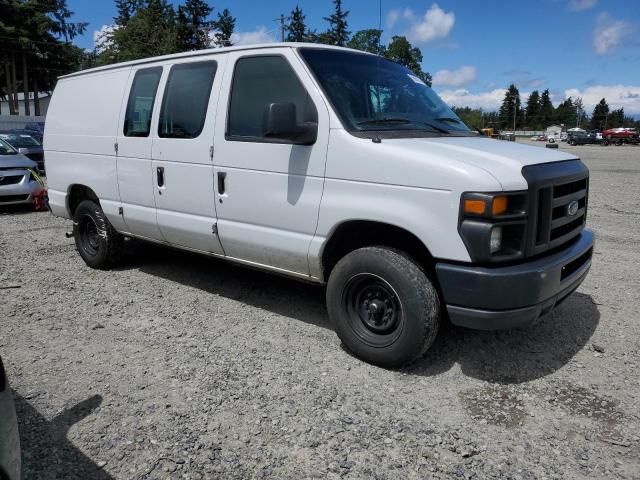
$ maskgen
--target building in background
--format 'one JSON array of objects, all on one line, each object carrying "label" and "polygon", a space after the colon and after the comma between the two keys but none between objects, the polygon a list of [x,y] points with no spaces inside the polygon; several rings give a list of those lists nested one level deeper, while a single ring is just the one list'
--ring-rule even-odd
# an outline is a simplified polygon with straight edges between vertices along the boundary
[{"label": "building in background", "polygon": [[[49,104],[51,96],[48,92],[40,92],[39,94],[40,112],[42,117],[45,117]],[[0,118],[6,121],[6,117],[10,117],[10,110],[8,97],[2,96],[0,98]],[[25,116],[25,108],[24,95],[22,92],[18,92],[19,116]],[[33,114],[35,110],[34,99],[29,97],[30,112]]]}]

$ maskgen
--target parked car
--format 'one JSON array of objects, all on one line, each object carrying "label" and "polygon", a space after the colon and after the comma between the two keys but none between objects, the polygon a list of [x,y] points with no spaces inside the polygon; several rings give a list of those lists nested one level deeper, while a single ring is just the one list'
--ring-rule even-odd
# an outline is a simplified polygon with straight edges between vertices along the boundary
[{"label": "parked car", "polygon": [[0,138],[4,140],[21,153],[37,163],[39,172],[45,172],[44,153],[42,144],[36,140],[33,136],[26,134],[22,134],[10,132],[0,132]]},{"label": "parked car", "polygon": [[33,133],[34,137],[39,138],[41,142],[44,135],[45,127],[45,122],[27,122],[25,125],[24,130]]},{"label": "parked car", "polygon": [[328,314],[344,346],[364,361],[395,368],[419,357],[431,346],[445,317],[461,327],[497,329],[531,325],[580,286],[590,267],[594,235],[585,228],[589,169],[576,157],[565,152],[482,138],[472,132],[424,82],[403,66],[368,53],[314,44],[281,43],[256,47],[242,46],[177,54],[78,72],[59,78],[49,106],[45,138],[50,206],[55,215],[74,219],[73,234],[80,257],[92,268],[108,269],[118,262],[128,236],[221,258],[326,285]]},{"label": "parked car", "polygon": [[16,413],[12,393],[5,372],[1,356],[0,359],[0,479],[5,480],[20,480],[21,476],[21,455],[19,434]]},{"label": "parked car", "polygon": [[583,132],[577,132],[575,133],[569,133],[567,142],[572,146],[590,144],[599,144],[600,142],[594,133],[587,132],[581,133]]},{"label": "parked car", "polygon": [[602,132],[603,142],[606,146],[612,143],[616,145],[621,145],[625,143],[637,144],[639,141],[639,136],[638,131],[634,128],[624,128],[614,128],[605,130]]},{"label": "parked car", "polygon": [[42,189],[41,185],[31,171],[37,169],[37,163],[20,153],[4,140],[0,137],[0,206],[5,205],[31,204],[34,200],[34,195]]}]

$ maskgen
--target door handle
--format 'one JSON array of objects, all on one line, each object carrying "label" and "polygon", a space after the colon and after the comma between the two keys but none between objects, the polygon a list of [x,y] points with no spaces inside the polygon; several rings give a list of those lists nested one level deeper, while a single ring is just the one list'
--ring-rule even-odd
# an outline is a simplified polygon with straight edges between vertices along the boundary
[{"label": "door handle", "polygon": [[157,167],[157,186],[160,187],[164,187],[165,180],[164,177],[164,167]]},{"label": "door handle", "polygon": [[225,195],[226,189],[226,173],[224,172],[218,172],[217,176],[217,180],[218,190],[219,195]]}]

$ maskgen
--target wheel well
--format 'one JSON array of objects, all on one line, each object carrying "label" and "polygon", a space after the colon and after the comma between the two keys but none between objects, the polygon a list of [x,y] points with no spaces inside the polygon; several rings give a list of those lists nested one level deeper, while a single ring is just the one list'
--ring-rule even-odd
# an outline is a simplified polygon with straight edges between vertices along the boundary
[{"label": "wheel well", "polygon": [[385,246],[398,249],[406,253],[416,260],[422,267],[431,272],[434,267],[433,257],[420,239],[410,232],[402,228],[393,225],[380,222],[356,220],[343,223],[338,226],[324,247],[322,255],[322,262],[324,278],[328,279],[331,271],[338,261],[347,254],[359,248],[370,246]]},{"label": "wheel well", "polygon": [[67,198],[68,210],[72,218],[77,207],[82,201],[86,200],[90,200],[94,201],[99,204],[99,200],[97,196],[94,191],[90,188],[83,185],[75,184],[70,187],[69,192]]}]

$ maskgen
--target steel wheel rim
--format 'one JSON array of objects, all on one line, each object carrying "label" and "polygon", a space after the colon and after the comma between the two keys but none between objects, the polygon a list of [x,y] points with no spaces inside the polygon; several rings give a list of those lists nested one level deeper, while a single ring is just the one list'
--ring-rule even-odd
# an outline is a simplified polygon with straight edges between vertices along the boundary
[{"label": "steel wheel rim", "polygon": [[90,256],[96,256],[100,249],[100,235],[98,232],[98,228],[92,217],[88,215],[84,215],[79,226],[80,236],[80,241],[83,251]]},{"label": "steel wheel rim", "polygon": [[350,328],[363,342],[374,347],[386,347],[395,342],[401,334],[404,324],[404,310],[399,296],[393,287],[384,279],[374,274],[368,273],[361,273],[351,277],[345,284],[342,293],[342,302],[344,313]]}]

